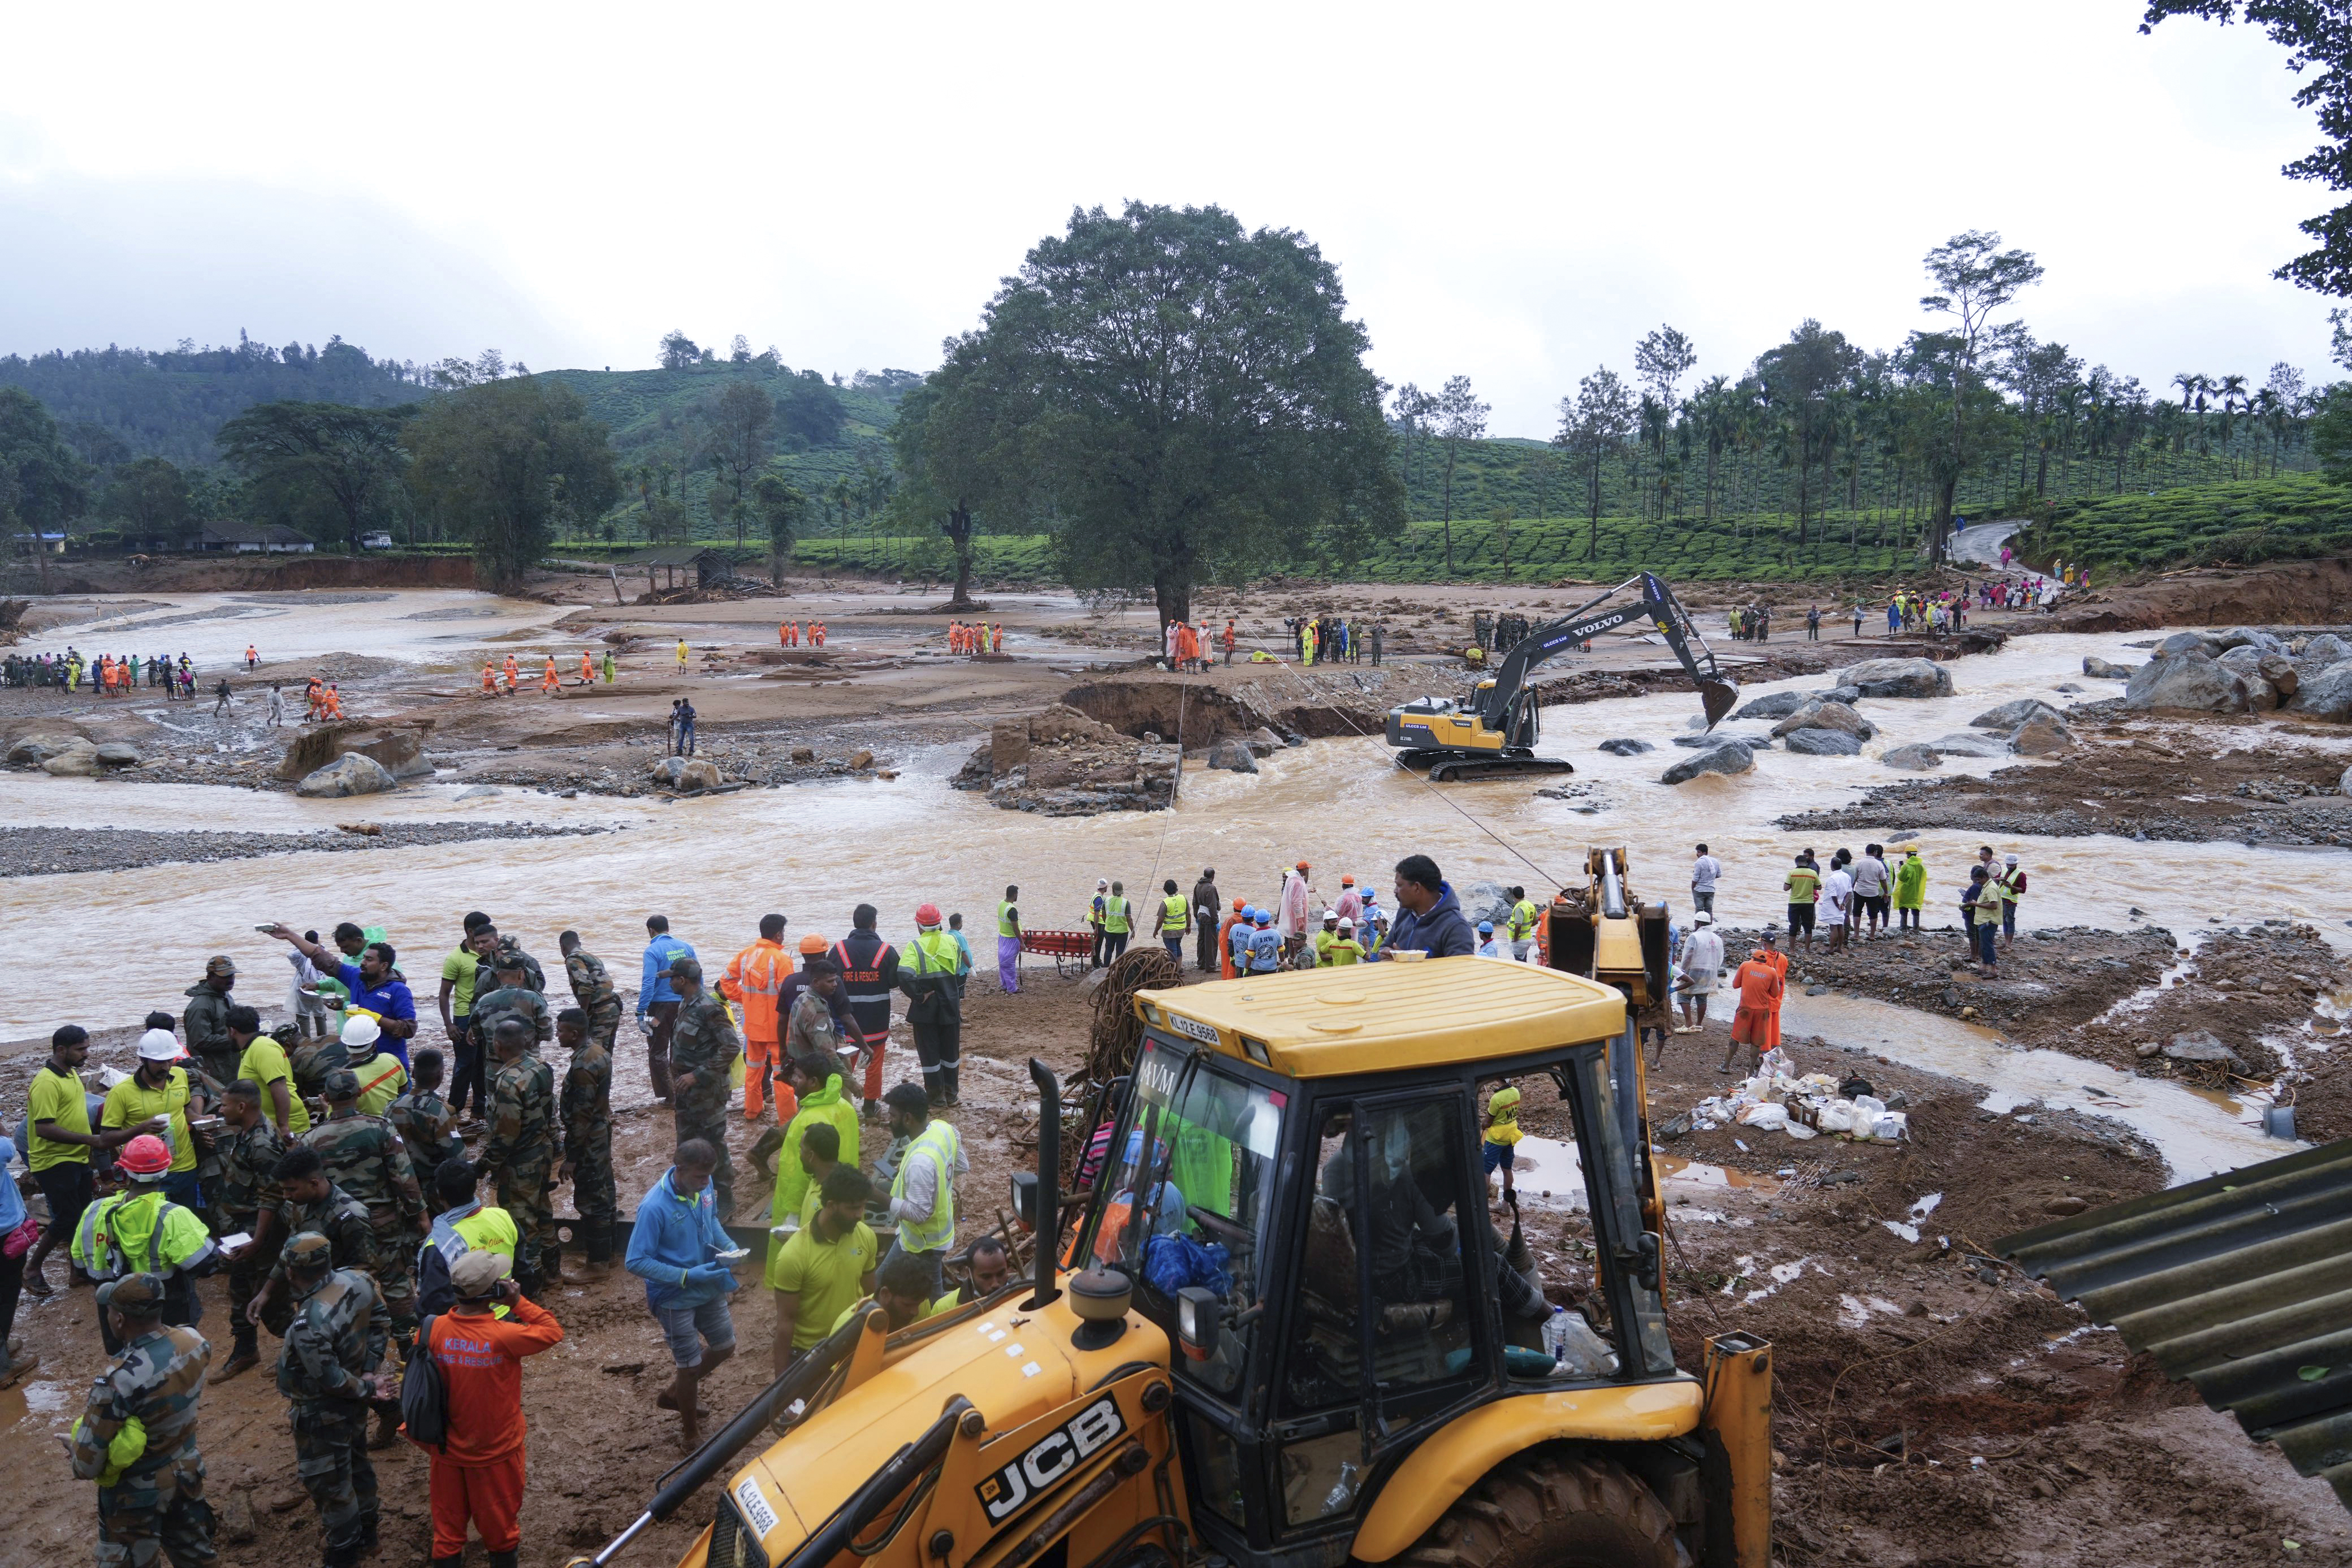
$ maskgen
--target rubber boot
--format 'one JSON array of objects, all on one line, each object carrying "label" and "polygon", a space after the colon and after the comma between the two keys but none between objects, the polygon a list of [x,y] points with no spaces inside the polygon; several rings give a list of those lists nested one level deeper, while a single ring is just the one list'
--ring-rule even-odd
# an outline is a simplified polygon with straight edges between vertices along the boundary
[{"label": "rubber boot", "polygon": [[944,1105],[950,1103],[945,1084],[944,1070],[929,1069],[922,1072],[923,1088],[931,1105]]},{"label": "rubber boot", "polygon": [[490,1568],[517,1568],[519,1554],[519,1549],[510,1551],[489,1552],[488,1557]]},{"label": "rubber boot", "polygon": [[872,1099],[865,1099],[862,1103],[861,1115],[864,1122],[871,1124],[879,1124],[883,1119],[881,1114],[878,1101]]},{"label": "rubber boot", "polygon": [[941,1076],[943,1080],[947,1104],[957,1107],[961,1103],[960,1088],[960,1065],[949,1065],[941,1069]]}]

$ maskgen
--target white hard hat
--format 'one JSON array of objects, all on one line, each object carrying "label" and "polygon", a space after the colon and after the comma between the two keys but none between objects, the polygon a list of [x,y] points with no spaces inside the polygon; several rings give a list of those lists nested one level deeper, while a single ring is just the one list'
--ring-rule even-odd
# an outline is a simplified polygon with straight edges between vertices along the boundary
[{"label": "white hard hat", "polygon": [[1326,908],[1322,913],[1320,918],[1325,921],[1331,921],[1339,918],[1338,912],[1333,908]]},{"label": "white hard hat", "polygon": [[1339,928],[1343,931],[1353,930],[1355,923],[1352,918],[1341,917],[1339,921]]},{"label": "white hard hat", "polygon": [[178,1059],[182,1053],[175,1037],[171,1031],[161,1029],[150,1029],[141,1036],[137,1048],[137,1055],[141,1061],[169,1061]]},{"label": "white hard hat", "polygon": [[382,1030],[376,1018],[364,1013],[354,1013],[346,1019],[340,1030],[340,1039],[347,1046],[373,1044],[381,1038]]},{"label": "white hard hat", "polygon": [[1705,911],[1701,911],[1696,913],[1694,918],[1694,924],[1699,925],[1705,925],[1713,924],[1714,920],[1712,914]]}]

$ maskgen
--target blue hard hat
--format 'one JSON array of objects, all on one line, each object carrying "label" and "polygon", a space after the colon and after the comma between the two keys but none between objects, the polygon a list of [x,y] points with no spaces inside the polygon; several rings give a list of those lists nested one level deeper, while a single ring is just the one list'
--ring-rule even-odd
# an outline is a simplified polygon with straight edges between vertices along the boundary
[{"label": "blue hard hat", "polygon": [[1262,908],[1252,910],[1252,918],[1255,925],[1265,925],[1270,924],[1273,917],[1270,912]]},{"label": "blue hard hat", "polygon": [[1477,927],[1478,932],[1483,935],[1491,935],[1495,928],[1493,922],[1482,919]]}]

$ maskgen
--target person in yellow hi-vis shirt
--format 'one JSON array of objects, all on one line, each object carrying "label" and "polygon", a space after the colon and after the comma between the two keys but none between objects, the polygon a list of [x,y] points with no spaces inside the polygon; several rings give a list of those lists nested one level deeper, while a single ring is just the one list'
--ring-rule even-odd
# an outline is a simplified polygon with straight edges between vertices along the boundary
[{"label": "person in yellow hi-vis shirt", "polygon": [[1490,1176],[1498,1167],[1503,1173],[1503,1193],[1507,1200],[1514,1193],[1513,1169],[1515,1162],[1515,1147],[1524,1135],[1516,1121],[1522,1093],[1516,1086],[1507,1085],[1496,1090],[1489,1098],[1487,1118],[1482,1139],[1482,1176]]},{"label": "person in yellow hi-vis shirt", "polygon": [[680,674],[685,674],[688,664],[689,650],[688,642],[682,636],[676,645],[676,657],[677,668]]}]

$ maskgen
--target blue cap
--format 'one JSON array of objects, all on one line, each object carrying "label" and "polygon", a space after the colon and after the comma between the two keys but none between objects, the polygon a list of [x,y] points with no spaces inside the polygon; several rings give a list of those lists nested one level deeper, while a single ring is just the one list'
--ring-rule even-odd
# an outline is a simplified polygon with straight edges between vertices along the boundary
[{"label": "blue cap", "polygon": [[1483,935],[1491,935],[1495,929],[1494,925],[1491,921],[1485,921],[1481,920],[1477,927],[1478,932]]}]

